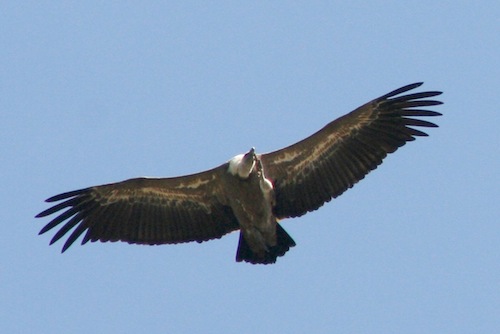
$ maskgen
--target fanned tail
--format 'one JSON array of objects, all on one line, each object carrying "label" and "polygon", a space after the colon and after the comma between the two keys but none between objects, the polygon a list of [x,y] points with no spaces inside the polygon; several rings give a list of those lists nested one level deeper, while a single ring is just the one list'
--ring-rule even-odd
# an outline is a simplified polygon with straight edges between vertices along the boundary
[{"label": "fanned tail", "polygon": [[254,264],[270,264],[275,263],[278,257],[282,256],[292,247],[296,245],[294,241],[284,229],[278,224],[276,224],[277,231],[276,229],[277,244],[274,246],[268,247],[267,251],[263,252],[263,254],[259,254],[252,251],[244,237],[242,232],[240,232],[239,243],[236,256],[236,261],[239,262],[245,261]]}]

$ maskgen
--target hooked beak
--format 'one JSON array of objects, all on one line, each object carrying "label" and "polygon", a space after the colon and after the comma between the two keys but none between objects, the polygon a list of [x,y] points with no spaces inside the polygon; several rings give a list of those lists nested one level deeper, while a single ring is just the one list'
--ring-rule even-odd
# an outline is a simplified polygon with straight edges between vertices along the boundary
[{"label": "hooked beak", "polygon": [[246,163],[247,162],[251,160],[249,159],[254,160],[256,159],[255,153],[255,149],[256,148],[252,147],[249,152],[248,152],[244,155],[243,159]]},{"label": "hooked beak", "polygon": [[255,151],[255,148],[253,147],[249,150],[250,151],[246,153],[245,156],[252,155],[254,155]]},{"label": "hooked beak", "polygon": [[245,178],[249,176],[253,169],[255,165],[255,163],[257,159],[255,153],[255,148],[252,147],[249,152],[248,152],[243,156],[240,168],[241,168],[240,173],[240,177]]}]

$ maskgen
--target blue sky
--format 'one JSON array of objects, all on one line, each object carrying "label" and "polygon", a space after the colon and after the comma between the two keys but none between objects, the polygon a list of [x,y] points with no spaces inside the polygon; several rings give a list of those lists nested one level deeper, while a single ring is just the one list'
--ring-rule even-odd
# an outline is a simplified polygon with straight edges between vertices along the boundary
[{"label": "blue sky", "polygon": [[[1,201],[0,323],[4,333],[139,333],[281,333],[491,333],[500,331],[499,119],[500,55],[500,5],[493,1],[476,2],[324,1],[293,2],[185,1],[175,4],[164,2],[9,2],[0,3],[0,148],[2,180]],[[377,170],[336,200],[303,217],[282,222],[298,245],[272,266],[255,266],[234,262],[238,233],[208,243],[150,247],[116,243],[75,245],[61,256],[62,242],[49,247],[50,235],[36,235],[48,220],[32,218],[48,206],[42,200],[57,193],[138,176],[176,176],[212,168],[253,146],[262,153],[296,142],[367,101],[416,80],[425,82],[422,90],[442,90],[444,105],[434,108],[445,115],[434,120],[441,126],[387,158]]]}]

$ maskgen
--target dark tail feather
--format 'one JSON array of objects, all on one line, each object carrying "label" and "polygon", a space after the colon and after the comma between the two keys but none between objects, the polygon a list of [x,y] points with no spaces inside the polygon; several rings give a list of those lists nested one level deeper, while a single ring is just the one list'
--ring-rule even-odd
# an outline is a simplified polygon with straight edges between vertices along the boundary
[{"label": "dark tail feather", "polygon": [[277,223],[277,229],[276,233],[277,239],[277,243],[275,246],[269,247],[267,251],[262,254],[258,254],[253,252],[250,248],[244,237],[242,232],[240,232],[239,244],[236,256],[236,261],[239,262],[243,261],[248,262],[254,264],[270,264],[275,263],[278,257],[282,256],[292,247],[296,245],[294,241],[282,227]]}]

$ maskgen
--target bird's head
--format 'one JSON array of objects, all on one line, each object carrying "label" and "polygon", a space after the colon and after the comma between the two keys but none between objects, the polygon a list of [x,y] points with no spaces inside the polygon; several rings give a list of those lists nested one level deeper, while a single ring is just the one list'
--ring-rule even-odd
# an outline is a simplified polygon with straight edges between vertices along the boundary
[{"label": "bird's head", "polygon": [[229,172],[233,175],[238,176],[243,179],[247,179],[250,175],[255,166],[256,160],[255,148],[253,146],[248,152],[244,154],[240,154],[232,158],[229,162],[228,172]]}]

